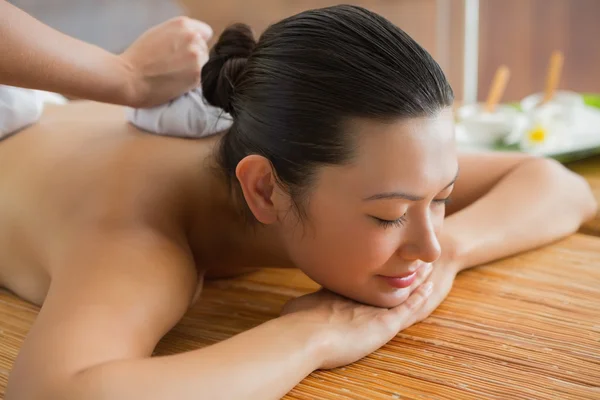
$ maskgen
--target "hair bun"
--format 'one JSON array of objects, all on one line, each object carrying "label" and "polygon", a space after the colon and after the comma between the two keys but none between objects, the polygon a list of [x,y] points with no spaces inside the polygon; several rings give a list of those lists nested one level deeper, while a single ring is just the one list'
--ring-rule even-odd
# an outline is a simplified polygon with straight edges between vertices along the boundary
[{"label": "hair bun", "polygon": [[244,69],[248,58],[256,46],[256,42],[253,34],[249,26],[244,24],[234,24],[226,29],[219,38],[218,41],[211,50],[209,60],[202,69],[201,77],[203,93],[208,102],[213,105],[221,108],[234,116],[233,103],[232,99],[236,84]]}]

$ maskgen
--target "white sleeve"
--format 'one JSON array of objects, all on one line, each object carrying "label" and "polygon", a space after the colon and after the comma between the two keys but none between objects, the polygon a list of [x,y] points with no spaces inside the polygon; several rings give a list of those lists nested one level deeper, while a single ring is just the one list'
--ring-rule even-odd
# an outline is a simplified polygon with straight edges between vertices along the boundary
[{"label": "white sleeve", "polygon": [[34,90],[12,87],[10,86],[0,85],[0,139],[18,131],[34,123],[40,119],[43,109],[43,103],[38,101],[36,91]]},{"label": "white sleeve", "polygon": [[161,135],[194,138],[198,138],[213,135],[229,128],[232,123],[232,117],[221,109],[208,104],[204,98],[199,87],[165,104],[151,108],[127,108],[127,120],[140,129]]}]

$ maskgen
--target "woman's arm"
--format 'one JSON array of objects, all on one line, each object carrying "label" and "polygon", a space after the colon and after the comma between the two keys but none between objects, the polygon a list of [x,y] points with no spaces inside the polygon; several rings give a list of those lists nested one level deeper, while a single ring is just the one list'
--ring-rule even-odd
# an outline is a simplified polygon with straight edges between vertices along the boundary
[{"label": "woman's arm", "polygon": [[186,18],[176,18],[149,30],[120,56],[63,34],[42,23],[5,1],[0,1],[0,84],[44,90],[98,101],[139,107],[161,104],[197,86],[200,78],[201,67],[207,59],[208,53],[205,42],[212,34],[212,30],[206,24]]},{"label": "woman's arm", "polygon": [[589,187],[583,178],[571,172],[556,161],[517,154],[488,154],[464,154],[459,159],[460,173],[453,195],[453,202],[449,208],[441,240],[459,269],[461,270],[546,244],[577,231],[581,224],[595,215],[597,205]]},{"label": "woman's arm", "polygon": [[316,332],[303,326],[299,318],[291,316],[275,319],[220,343],[201,349],[171,356],[132,359],[108,362],[79,372],[58,393],[57,400],[95,400],[144,399],[149,400],[226,399],[279,399],[320,365],[319,347],[316,338]]},{"label": "woman's arm", "polygon": [[434,284],[436,289],[416,314],[420,320],[426,318],[442,303],[452,288],[456,274],[465,269],[486,263],[546,244],[576,231],[583,222],[594,215],[597,206],[589,187],[583,178],[570,172],[557,162],[521,154],[480,153],[459,156],[460,174],[454,190],[442,231],[439,237],[442,250],[441,257],[433,264],[433,271],[427,280]]},{"label": "woman's arm", "polygon": [[288,314],[212,346],[181,354],[149,358],[156,343],[184,314],[191,301],[197,280],[192,258],[170,241],[150,233],[116,235],[105,232],[73,244],[74,249],[63,268],[54,271],[50,292],[14,366],[6,393],[6,400],[26,399],[31,400],[118,400],[143,399],[147,400],[228,399],[279,399],[314,369],[334,367],[352,362],[381,347],[400,330],[416,322],[415,315],[432,289],[425,287],[416,290],[403,305],[391,310],[360,305],[326,292],[319,292],[293,300],[287,308]]}]

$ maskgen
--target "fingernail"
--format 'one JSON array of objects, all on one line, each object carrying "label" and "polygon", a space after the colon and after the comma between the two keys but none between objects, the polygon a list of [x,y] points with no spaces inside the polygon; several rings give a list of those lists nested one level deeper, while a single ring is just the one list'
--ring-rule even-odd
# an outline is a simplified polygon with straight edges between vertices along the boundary
[{"label": "fingernail", "polygon": [[427,282],[424,286],[424,293],[426,297],[432,293],[433,286],[433,282]]}]

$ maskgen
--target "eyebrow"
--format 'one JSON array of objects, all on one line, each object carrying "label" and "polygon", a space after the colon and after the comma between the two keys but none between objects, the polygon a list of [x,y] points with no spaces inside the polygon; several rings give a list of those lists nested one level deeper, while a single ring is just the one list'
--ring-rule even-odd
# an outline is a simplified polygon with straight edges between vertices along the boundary
[{"label": "eyebrow", "polygon": [[[369,201],[385,199],[400,199],[412,201],[420,201],[425,198],[416,195],[400,192],[386,192],[384,193],[380,193],[369,197],[364,199],[364,201]],[[455,183],[459,174],[458,169],[455,176],[452,180],[442,191],[447,189]]]}]

